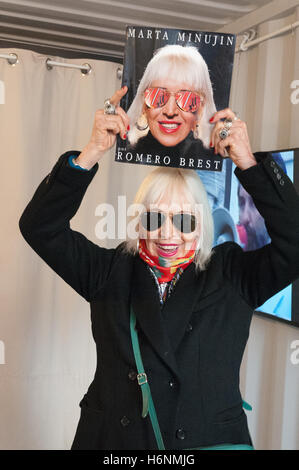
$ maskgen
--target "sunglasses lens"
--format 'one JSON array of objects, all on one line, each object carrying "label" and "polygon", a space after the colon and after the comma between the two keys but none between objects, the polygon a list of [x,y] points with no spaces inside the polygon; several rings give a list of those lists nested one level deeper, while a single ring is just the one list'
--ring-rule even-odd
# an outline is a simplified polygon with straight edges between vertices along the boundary
[{"label": "sunglasses lens", "polygon": [[177,93],[176,98],[177,105],[184,111],[189,112],[194,112],[198,110],[200,103],[200,98],[201,97],[196,94],[189,91],[185,91],[185,92],[182,91]]},{"label": "sunglasses lens", "polygon": [[[168,91],[162,88],[154,87],[156,88],[149,88],[145,90],[144,95],[145,104],[149,107],[154,109],[159,108],[165,106],[169,98],[170,94]],[[195,112],[199,109],[201,99],[200,96],[190,91],[180,91],[175,94],[176,102],[179,108],[186,112]]]},{"label": "sunglasses lens", "polygon": [[167,103],[169,96],[169,95],[166,90],[165,90],[158,88],[148,88],[147,90],[146,88],[144,95],[145,103],[148,107],[153,108],[158,108],[162,107]]},{"label": "sunglasses lens", "polygon": [[185,213],[181,213],[179,214],[175,214],[173,217],[173,223],[175,227],[183,233],[190,233],[195,231],[196,225],[196,217],[192,214]]},{"label": "sunglasses lens", "polygon": [[162,213],[158,212],[144,212],[141,216],[141,222],[143,227],[148,231],[152,231],[156,230],[161,227],[161,226],[165,219],[165,217]]}]

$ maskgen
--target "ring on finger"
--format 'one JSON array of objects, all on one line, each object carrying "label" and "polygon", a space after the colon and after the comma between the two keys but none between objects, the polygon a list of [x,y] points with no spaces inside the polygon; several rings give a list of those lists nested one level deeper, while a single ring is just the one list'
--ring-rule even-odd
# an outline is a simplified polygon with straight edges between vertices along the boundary
[{"label": "ring on finger", "polygon": [[230,134],[229,129],[228,129],[225,127],[223,127],[219,133],[219,136],[221,140],[222,140],[226,139],[229,135]]},{"label": "ring on finger", "polygon": [[106,99],[104,102],[104,114],[110,115],[114,115],[117,114],[115,105],[112,104],[109,99]]},{"label": "ring on finger", "polygon": [[224,122],[224,128],[228,130],[232,127],[232,119],[225,119]]}]

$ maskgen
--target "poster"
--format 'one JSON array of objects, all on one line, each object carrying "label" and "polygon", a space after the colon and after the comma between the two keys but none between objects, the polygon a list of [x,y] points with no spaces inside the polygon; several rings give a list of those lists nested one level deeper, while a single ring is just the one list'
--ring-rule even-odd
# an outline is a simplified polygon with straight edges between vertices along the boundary
[{"label": "poster", "polygon": [[130,117],[130,128],[125,141],[118,135],[115,156],[115,162],[161,166],[165,166],[205,171],[222,172],[223,158],[219,155],[215,155],[214,150],[210,148],[210,136],[213,125],[209,121],[216,111],[228,107],[235,47],[235,36],[230,34],[132,26],[126,28],[126,42],[122,86],[128,86],[128,91],[120,104]]}]

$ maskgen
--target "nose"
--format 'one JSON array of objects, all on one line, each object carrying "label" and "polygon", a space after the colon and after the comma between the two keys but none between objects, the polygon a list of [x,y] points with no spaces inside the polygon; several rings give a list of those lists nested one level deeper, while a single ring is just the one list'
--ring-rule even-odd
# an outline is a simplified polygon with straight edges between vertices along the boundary
[{"label": "nose", "polygon": [[170,215],[168,215],[164,223],[161,227],[160,232],[160,238],[165,240],[172,240],[172,241],[180,239],[180,235],[176,229],[173,225],[172,220]]},{"label": "nose", "polygon": [[166,240],[171,238],[172,236],[173,230],[173,226],[169,216],[169,214],[166,218],[165,222],[162,225],[160,231],[160,237]]},{"label": "nose", "polygon": [[175,97],[174,95],[171,95],[165,106],[163,108],[163,114],[167,116],[168,117],[172,117],[178,115],[178,108],[176,104]]},{"label": "nose", "polygon": [[250,211],[247,203],[245,203],[243,209],[240,214],[240,223],[243,225],[248,225],[250,221]]}]

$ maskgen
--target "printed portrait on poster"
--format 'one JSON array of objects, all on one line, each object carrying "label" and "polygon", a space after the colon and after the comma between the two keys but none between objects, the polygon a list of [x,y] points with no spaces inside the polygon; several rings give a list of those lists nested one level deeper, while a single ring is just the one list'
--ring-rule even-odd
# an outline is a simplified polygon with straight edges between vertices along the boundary
[{"label": "printed portrait on poster", "polygon": [[221,172],[224,159],[210,148],[210,137],[213,126],[209,121],[216,111],[228,107],[235,47],[235,35],[194,31],[127,26],[126,41],[122,85],[128,86],[128,91],[120,104],[130,117],[130,128],[125,141],[118,135],[116,148],[115,161],[125,163],[175,167],[177,168]]}]

